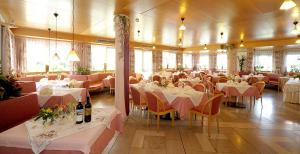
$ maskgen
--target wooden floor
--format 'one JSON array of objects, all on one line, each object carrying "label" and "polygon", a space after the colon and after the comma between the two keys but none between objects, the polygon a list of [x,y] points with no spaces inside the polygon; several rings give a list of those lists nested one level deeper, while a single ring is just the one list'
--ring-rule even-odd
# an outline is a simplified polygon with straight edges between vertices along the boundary
[{"label": "wooden floor", "polygon": [[[204,127],[200,126],[200,120],[194,121],[194,126],[190,128],[187,121],[176,120],[174,128],[170,126],[170,121],[161,121],[161,126],[160,131],[156,131],[155,120],[149,128],[146,124],[146,116],[138,112],[129,113],[130,115],[125,123],[125,131],[117,136],[108,146],[104,153],[119,154],[127,154],[125,153],[140,154],[148,153],[155,154],[163,153],[174,154],[184,154],[219,153],[278,153],[300,153],[300,105],[294,104],[283,103],[282,98],[282,93],[274,90],[265,89],[263,100],[263,107],[262,109],[259,100],[251,111],[249,106],[245,109],[239,109],[228,107],[222,105],[220,117],[220,132],[218,135],[215,122],[211,127],[212,136],[209,140],[207,133],[207,125],[205,120]],[[113,106],[114,98],[106,93],[91,97],[95,107],[108,107]]]}]

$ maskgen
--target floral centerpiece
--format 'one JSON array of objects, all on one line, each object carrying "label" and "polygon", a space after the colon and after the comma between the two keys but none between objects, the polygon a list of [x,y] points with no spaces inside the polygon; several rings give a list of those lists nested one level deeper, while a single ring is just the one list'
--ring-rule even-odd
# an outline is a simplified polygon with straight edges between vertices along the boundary
[{"label": "floral centerpiece", "polygon": [[54,121],[59,118],[66,118],[66,117],[71,115],[72,116],[74,115],[75,111],[76,104],[74,100],[73,102],[71,102],[67,105],[57,105],[53,107],[42,108],[39,112],[35,120],[36,121],[40,119],[42,119],[44,125],[46,122],[50,122],[48,123],[53,124]]},{"label": "floral centerpiece", "polygon": [[161,87],[165,87],[166,88],[169,84],[170,82],[167,80],[163,78],[163,80],[162,78],[160,82],[158,81],[154,81],[154,85],[155,84]]}]

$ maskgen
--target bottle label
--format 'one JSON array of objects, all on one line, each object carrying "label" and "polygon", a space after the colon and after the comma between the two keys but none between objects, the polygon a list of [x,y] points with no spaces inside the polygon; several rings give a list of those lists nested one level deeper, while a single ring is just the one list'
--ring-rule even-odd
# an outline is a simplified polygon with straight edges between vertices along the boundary
[{"label": "bottle label", "polygon": [[85,116],[87,116],[91,115],[91,108],[85,108]]},{"label": "bottle label", "polygon": [[76,110],[76,121],[83,121],[83,109],[78,109],[80,110]]}]

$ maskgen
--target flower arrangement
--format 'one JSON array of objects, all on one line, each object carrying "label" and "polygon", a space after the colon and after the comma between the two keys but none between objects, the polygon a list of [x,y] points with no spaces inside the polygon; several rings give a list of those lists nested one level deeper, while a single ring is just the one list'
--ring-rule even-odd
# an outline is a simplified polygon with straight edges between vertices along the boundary
[{"label": "flower arrangement", "polygon": [[76,104],[74,100],[73,102],[71,102],[67,105],[57,105],[52,108],[48,107],[46,108],[42,108],[39,112],[35,120],[36,121],[40,119],[42,119],[44,125],[47,121],[48,122],[51,124],[58,118],[64,118],[68,115],[74,115]]},{"label": "flower arrangement", "polygon": [[161,87],[167,87],[168,86],[170,82],[167,80],[166,79],[162,79],[159,83],[159,81],[154,81],[153,83]]},{"label": "flower arrangement", "polygon": [[256,67],[255,65],[255,70],[260,72],[261,71],[263,70],[264,66],[257,65]]}]

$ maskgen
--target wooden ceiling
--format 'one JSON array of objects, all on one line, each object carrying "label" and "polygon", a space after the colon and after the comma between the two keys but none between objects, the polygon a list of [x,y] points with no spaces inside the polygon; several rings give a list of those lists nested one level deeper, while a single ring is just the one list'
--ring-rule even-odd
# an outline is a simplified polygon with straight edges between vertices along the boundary
[{"label": "wooden ceiling", "polygon": [[[131,41],[177,46],[180,33],[178,29],[181,17],[185,17],[185,22],[186,30],[183,35],[183,41],[184,47],[198,46],[204,44],[216,44],[224,42],[239,42],[242,38],[245,42],[254,40],[277,39],[296,37],[291,32],[294,27],[292,22],[299,19],[300,7],[295,7],[287,11],[281,11],[279,8],[283,0],[75,0],[75,33],[83,35],[107,37],[114,38],[114,27],[113,18],[115,13],[121,13],[129,15],[131,22]],[[0,0],[0,13],[6,18],[8,23],[14,22],[17,27],[26,27],[47,30],[48,26],[55,30],[55,20],[53,13],[58,11],[58,31],[65,32],[72,32],[72,0]],[[220,32],[225,32],[222,40],[220,36]],[[298,6],[300,5],[300,0],[294,0]],[[135,22],[137,17],[140,22]],[[141,31],[139,36],[137,30]]]}]

